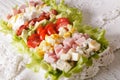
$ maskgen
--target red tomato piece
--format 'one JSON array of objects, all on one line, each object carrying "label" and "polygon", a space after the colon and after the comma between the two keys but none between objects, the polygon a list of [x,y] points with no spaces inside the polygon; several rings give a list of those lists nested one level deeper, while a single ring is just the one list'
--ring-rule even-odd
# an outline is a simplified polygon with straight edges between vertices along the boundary
[{"label": "red tomato piece", "polygon": [[69,24],[71,23],[69,22],[68,18],[59,18],[56,22],[57,28],[56,26],[56,30],[57,32],[60,27],[65,27]]},{"label": "red tomato piece", "polygon": [[44,28],[42,27],[44,26],[39,26],[37,29],[37,34],[39,34],[40,36],[40,34]]},{"label": "red tomato piece", "polygon": [[57,30],[61,27],[66,27],[68,24],[68,22],[62,22],[61,24],[57,25],[56,30],[59,31]]},{"label": "red tomato piece", "polygon": [[46,25],[45,28],[46,30],[48,27],[52,27],[55,28],[57,26],[55,24],[51,23],[50,23]]},{"label": "red tomato piece", "polygon": [[40,33],[40,39],[43,40],[44,40],[47,33],[45,29],[41,31],[43,32]]},{"label": "red tomato piece", "polygon": [[39,46],[39,45],[41,41],[38,34],[32,34],[32,35],[28,37],[27,44],[29,48],[34,48],[38,46]]},{"label": "red tomato piece", "polygon": [[56,32],[54,28],[52,27],[48,27],[47,30],[48,35],[55,34]]},{"label": "red tomato piece", "polygon": [[68,19],[69,18],[59,18],[56,22],[57,25],[60,25],[58,24],[64,23],[64,22],[69,24],[70,23]]},{"label": "red tomato piece", "polygon": [[56,33],[55,29],[56,25],[52,23],[50,23],[46,25],[45,28],[47,31],[47,32],[49,35],[54,34]]}]

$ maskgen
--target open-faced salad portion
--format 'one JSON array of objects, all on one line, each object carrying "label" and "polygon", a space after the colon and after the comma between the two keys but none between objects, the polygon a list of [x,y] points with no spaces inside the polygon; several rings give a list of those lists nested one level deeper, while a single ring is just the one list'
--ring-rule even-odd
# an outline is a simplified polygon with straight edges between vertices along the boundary
[{"label": "open-faced salad portion", "polygon": [[30,68],[34,69],[34,71],[39,71],[40,66],[41,67],[45,69],[47,71],[45,77],[49,77],[50,76],[52,80],[54,80],[58,79],[62,76],[65,77],[69,77],[74,74],[76,73],[80,73],[85,66],[90,66],[95,63],[93,63],[93,59],[97,59],[99,58],[99,54],[103,52],[108,46],[108,41],[104,38],[105,32],[106,31],[98,28],[93,28],[89,26],[85,26],[80,24],[82,20],[82,15],[80,11],[78,11],[78,9],[70,7],[64,4],[64,0],[61,0],[59,4],[56,3],[56,0],[43,0],[43,2],[41,1],[36,2],[34,1],[30,1],[29,3],[13,8],[13,13],[8,15],[7,17],[8,21],[1,20],[0,22],[1,26],[1,31],[5,33],[11,34],[13,37],[13,42],[12,42],[18,49],[21,53],[28,53],[31,57],[31,63],[26,65],[29,69]]}]

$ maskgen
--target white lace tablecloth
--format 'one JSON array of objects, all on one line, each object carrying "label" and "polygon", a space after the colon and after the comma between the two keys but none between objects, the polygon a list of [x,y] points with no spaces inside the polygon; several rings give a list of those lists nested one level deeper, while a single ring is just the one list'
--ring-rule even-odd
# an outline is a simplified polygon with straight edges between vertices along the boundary
[{"label": "white lace tablecloth", "polygon": [[[106,67],[103,67],[98,74],[98,75],[91,79],[89,80],[120,80],[120,53],[120,34],[120,0],[65,0],[66,2],[69,6],[73,6],[80,9],[82,11],[83,15],[83,24],[87,24],[90,25],[94,27],[98,26],[104,29],[106,29],[106,36],[110,42],[111,47],[115,54],[115,58],[114,62],[110,65]],[[6,16],[8,12],[9,14],[11,10],[9,10],[17,4],[18,5],[19,5],[25,2],[25,0],[0,0],[0,18],[2,18]],[[23,75],[24,74],[23,78],[20,80],[41,80],[38,77],[39,74],[35,74],[31,72],[29,75],[30,71],[24,72],[24,69],[20,68],[23,70],[20,72],[15,74],[17,75],[13,76],[15,77],[19,75]],[[6,45],[8,48],[7,42],[9,42],[8,39],[0,33],[0,57],[1,59],[2,55],[6,50]],[[0,80],[6,80],[1,77],[2,74],[2,69],[0,69]],[[0,66],[2,66],[1,64],[0,62]],[[7,63],[6,66],[8,66]]]}]

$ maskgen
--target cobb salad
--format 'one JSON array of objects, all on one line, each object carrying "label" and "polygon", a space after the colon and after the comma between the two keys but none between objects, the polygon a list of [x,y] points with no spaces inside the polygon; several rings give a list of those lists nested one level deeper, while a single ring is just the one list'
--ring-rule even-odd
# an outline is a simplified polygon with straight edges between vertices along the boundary
[{"label": "cobb salad", "polygon": [[109,48],[109,44],[105,37],[105,30],[98,28],[94,28],[90,26],[81,24],[82,18],[82,13],[78,9],[71,7],[67,6],[64,2],[64,0],[62,0],[58,3],[56,3],[56,0],[45,0],[41,1],[31,1],[18,7],[18,6],[13,8],[13,13],[9,14],[7,17],[8,20],[0,20],[0,31],[5,33],[7,34],[11,34],[13,38],[12,44],[17,48],[20,53],[27,54],[31,57],[31,62],[28,64],[26,64],[26,67],[31,69],[35,71],[36,72],[40,71],[40,68],[46,69],[45,78],[49,78],[49,76],[51,80],[57,80],[61,78],[62,77],[70,77],[75,74],[78,73],[80,74],[86,66],[88,67],[93,65],[94,64],[94,60],[98,61],[100,57],[99,54],[103,53],[105,50]]}]

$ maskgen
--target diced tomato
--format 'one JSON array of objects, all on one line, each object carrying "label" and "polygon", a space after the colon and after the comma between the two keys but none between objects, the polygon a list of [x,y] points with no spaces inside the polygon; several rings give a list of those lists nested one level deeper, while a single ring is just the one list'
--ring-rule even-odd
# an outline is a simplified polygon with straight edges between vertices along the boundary
[{"label": "diced tomato", "polygon": [[55,28],[56,26],[56,25],[52,23],[48,23],[45,27],[46,31],[48,27],[52,27]]},{"label": "diced tomato", "polygon": [[69,24],[66,22],[64,22],[60,24],[58,26],[57,24],[56,30],[59,31],[57,30],[61,27],[65,27]]},{"label": "diced tomato", "polygon": [[45,28],[47,31],[48,35],[55,34],[56,33],[55,29],[56,25],[52,23],[50,23],[46,25]]},{"label": "diced tomato", "polygon": [[55,15],[59,14],[58,13],[54,8],[52,11],[51,9],[51,13]]},{"label": "diced tomato", "polygon": [[39,34],[40,36],[40,34],[44,28],[43,26],[39,26],[37,29],[37,34]]},{"label": "diced tomato", "polygon": [[56,28],[57,32],[60,27],[65,27],[69,24],[71,23],[69,22],[68,18],[59,18],[56,22],[57,27]]},{"label": "diced tomato", "polygon": [[41,41],[38,34],[32,34],[32,35],[28,37],[27,44],[29,48],[34,48],[38,46],[39,46],[39,45]]},{"label": "diced tomato", "polygon": [[45,29],[41,31],[43,32],[40,33],[40,39],[43,40],[44,40],[47,33]]},{"label": "diced tomato", "polygon": [[59,18],[56,22],[57,25],[64,23],[68,23],[69,24],[70,23],[68,19],[69,18]]},{"label": "diced tomato", "polygon": [[54,28],[52,27],[48,27],[47,30],[48,35],[55,34],[56,32]]},{"label": "diced tomato", "polygon": [[21,25],[19,29],[18,29],[16,33],[18,36],[21,35],[22,31],[27,28],[26,27],[25,25]]}]

